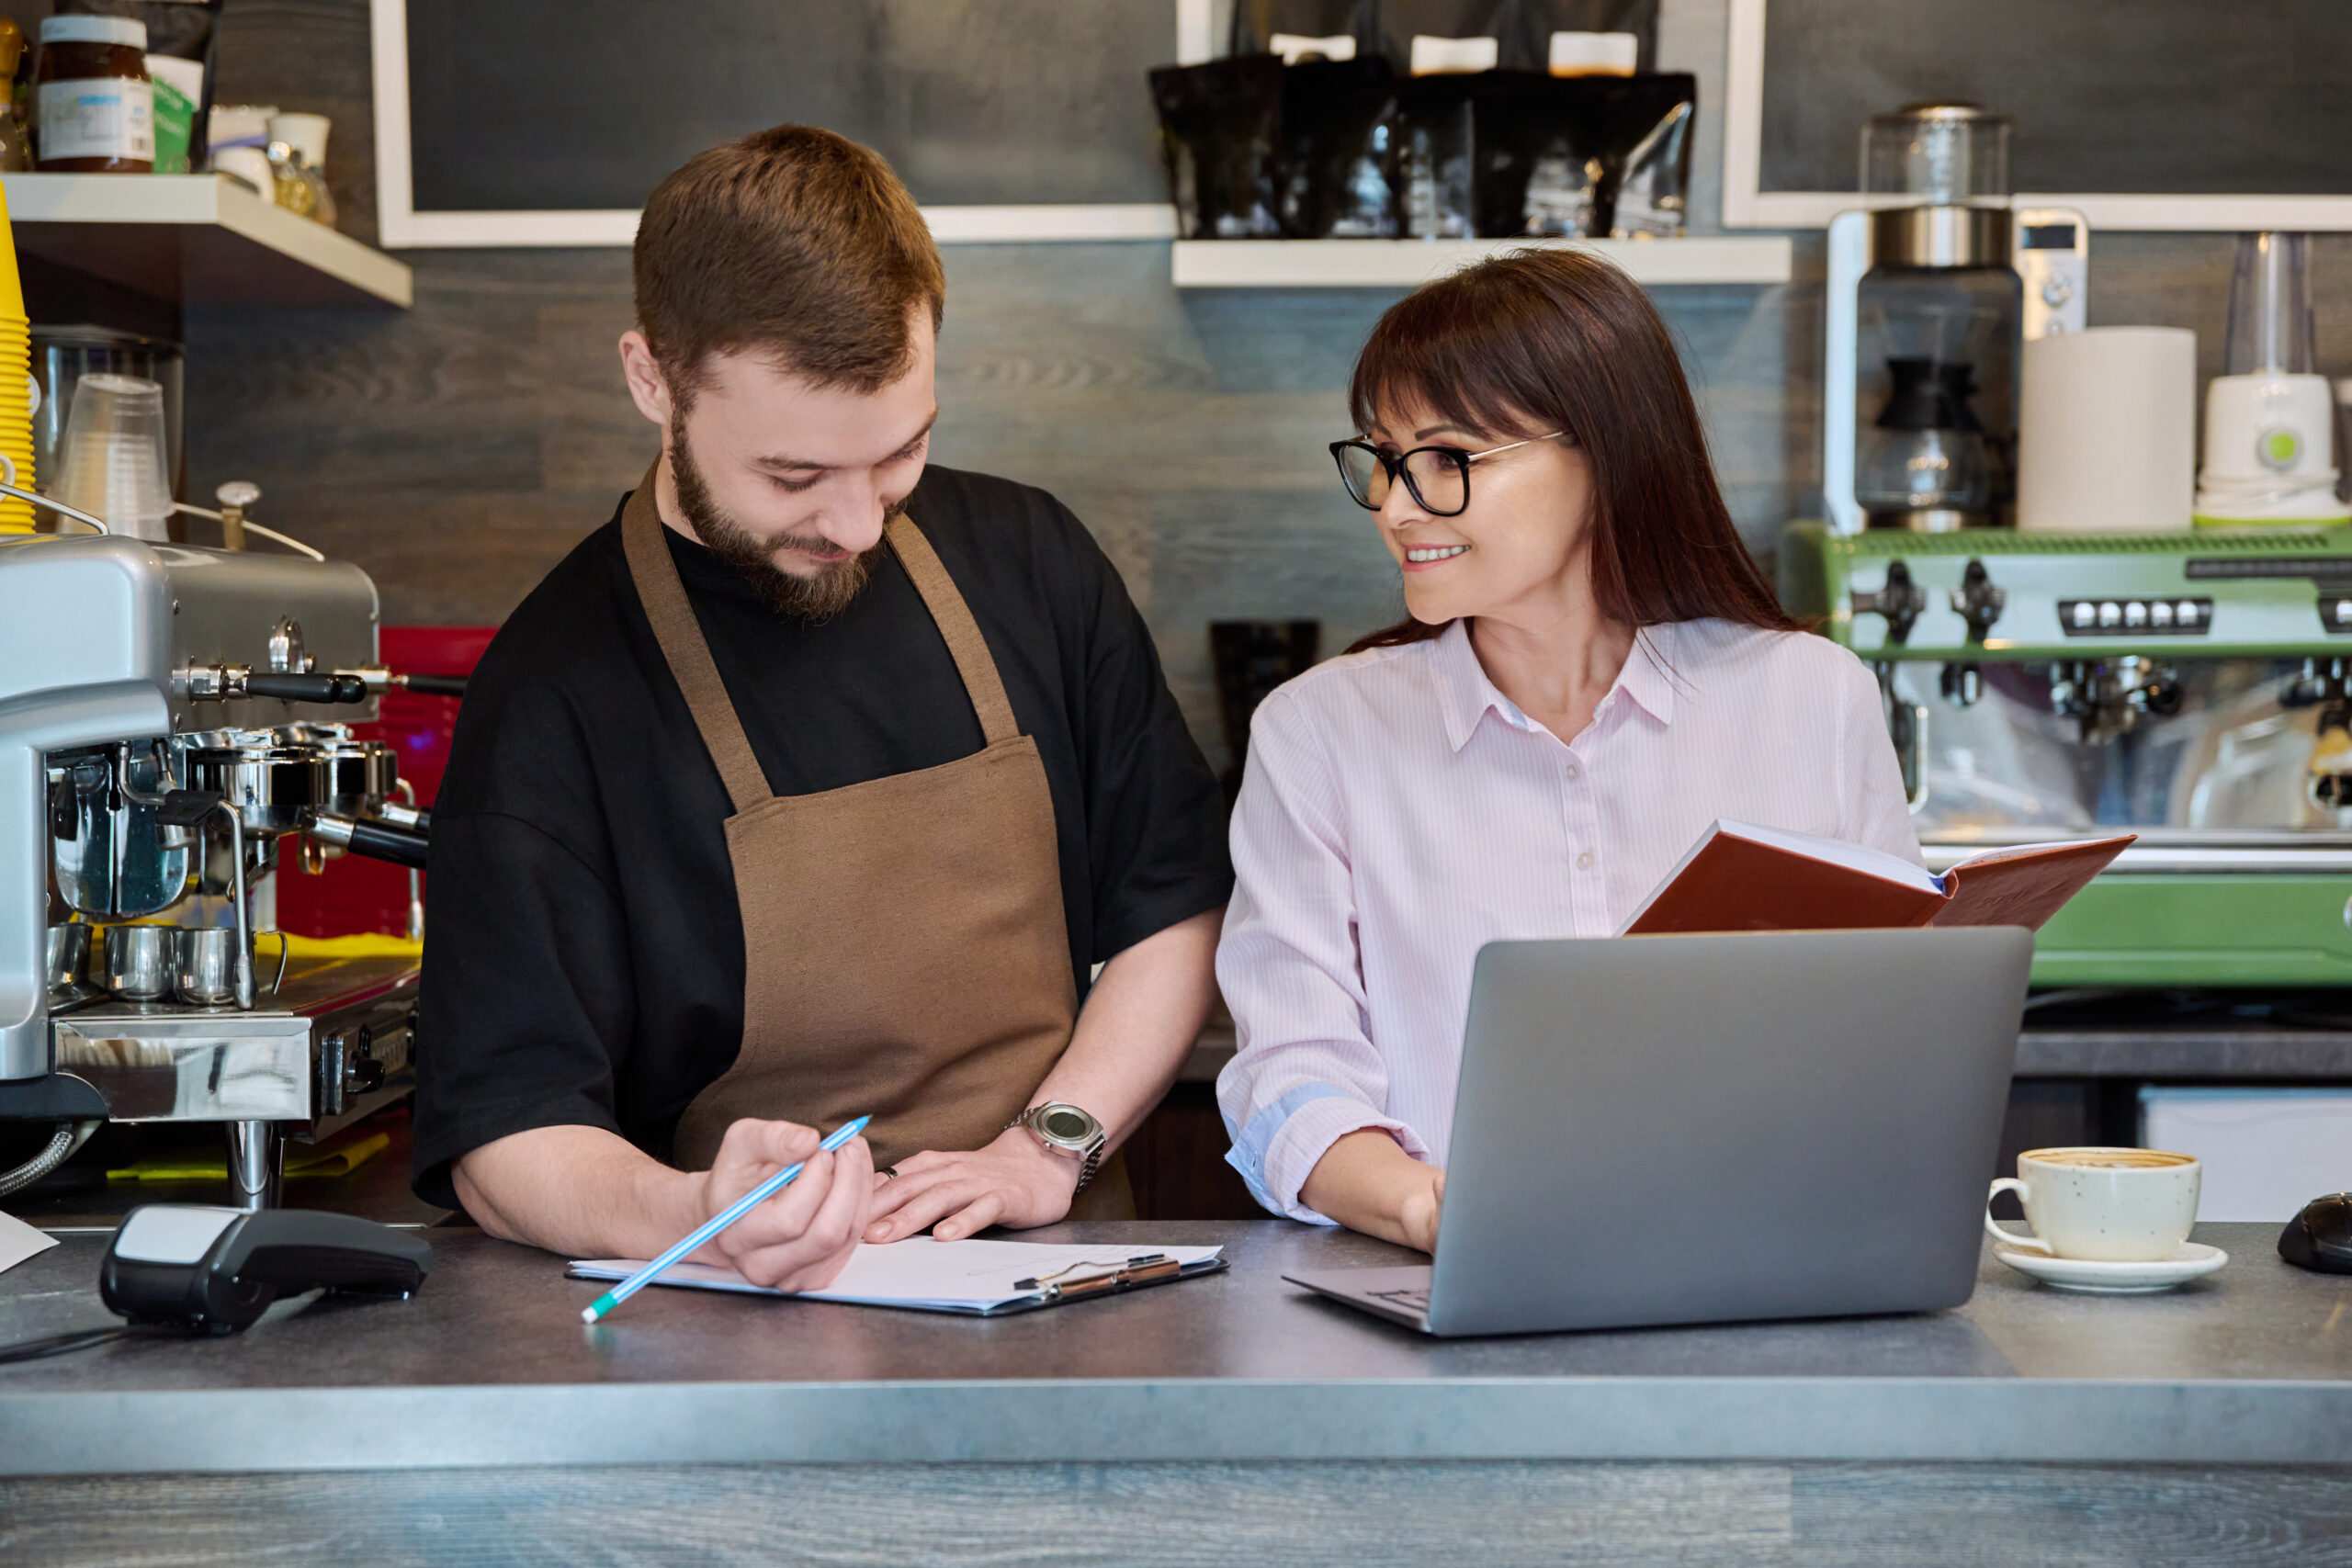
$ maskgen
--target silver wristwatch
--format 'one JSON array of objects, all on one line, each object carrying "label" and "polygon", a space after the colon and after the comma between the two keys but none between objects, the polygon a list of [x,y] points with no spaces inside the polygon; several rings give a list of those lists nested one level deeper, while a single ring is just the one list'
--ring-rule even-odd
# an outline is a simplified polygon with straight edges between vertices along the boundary
[{"label": "silver wristwatch", "polygon": [[1073,1192],[1082,1190],[1095,1176],[1108,1137],[1098,1119],[1077,1106],[1055,1100],[1029,1108],[1007,1125],[1024,1127],[1050,1152],[1069,1155],[1082,1161],[1082,1169]]}]

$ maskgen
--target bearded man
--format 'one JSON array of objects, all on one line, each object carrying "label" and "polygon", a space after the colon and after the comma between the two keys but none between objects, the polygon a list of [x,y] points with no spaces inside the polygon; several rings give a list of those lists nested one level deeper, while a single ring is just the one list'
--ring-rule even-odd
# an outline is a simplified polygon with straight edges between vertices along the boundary
[{"label": "bearded man", "polygon": [[[661,434],[660,456],[612,518],[560,562],[504,624],[471,682],[435,814],[418,1052],[415,1189],[501,1235],[578,1257],[650,1258],[787,1162],[808,1169],[697,1256],[787,1291],[828,1284],[856,1243],[1133,1213],[1117,1148],[1164,1094],[1211,1004],[1216,921],[1230,887],[1218,788],[1175,708],[1148,636],[1113,568],[1071,513],[1037,489],[927,465],[944,271],[921,214],[883,159],[829,131],[786,125],[699,154],[652,193],[634,244],[638,326],[618,344],[630,396]],[[836,1155],[815,1151],[821,1133],[867,1112],[871,1127]]]}]

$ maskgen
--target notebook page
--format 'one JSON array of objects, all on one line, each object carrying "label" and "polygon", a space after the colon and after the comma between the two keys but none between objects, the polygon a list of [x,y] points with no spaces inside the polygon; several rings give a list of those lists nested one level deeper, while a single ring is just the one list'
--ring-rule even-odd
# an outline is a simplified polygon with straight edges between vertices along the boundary
[{"label": "notebook page", "polygon": [[1870,846],[1724,818],[1715,825],[1722,831],[1762,844],[1841,866],[1930,893],[1941,893],[1946,889],[1943,879],[1906,859]]}]

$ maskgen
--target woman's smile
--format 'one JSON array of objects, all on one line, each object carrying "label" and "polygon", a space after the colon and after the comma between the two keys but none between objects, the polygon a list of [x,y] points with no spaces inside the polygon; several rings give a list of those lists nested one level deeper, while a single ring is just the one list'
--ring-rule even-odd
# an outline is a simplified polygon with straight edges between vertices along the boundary
[{"label": "woman's smile", "polygon": [[1470,546],[1464,544],[1438,547],[1407,547],[1404,570],[1408,571],[1425,570],[1443,563],[1468,552]]}]

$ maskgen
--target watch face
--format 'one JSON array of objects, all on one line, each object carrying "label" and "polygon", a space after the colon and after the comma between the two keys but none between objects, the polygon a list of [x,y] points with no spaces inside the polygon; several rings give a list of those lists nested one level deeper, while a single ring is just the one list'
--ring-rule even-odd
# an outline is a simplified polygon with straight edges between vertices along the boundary
[{"label": "watch face", "polygon": [[1051,1110],[1042,1120],[1044,1128],[1048,1136],[1059,1141],[1079,1142],[1090,1135],[1090,1119],[1082,1112],[1068,1108]]}]

